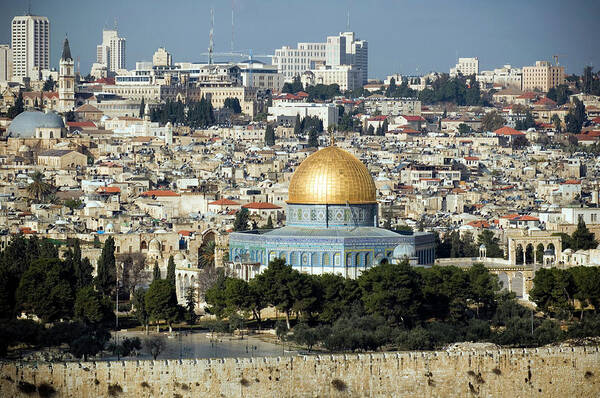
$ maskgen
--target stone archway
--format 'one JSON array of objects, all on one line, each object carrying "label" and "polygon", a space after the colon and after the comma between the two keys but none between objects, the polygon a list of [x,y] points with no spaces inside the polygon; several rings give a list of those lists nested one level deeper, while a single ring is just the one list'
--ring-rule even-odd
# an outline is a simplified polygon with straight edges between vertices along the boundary
[{"label": "stone archway", "polygon": [[533,264],[535,260],[535,253],[534,249],[533,244],[530,243],[526,245],[524,259],[524,264]]},{"label": "stone archway", "polygon": [[502,289],[505,289],[510,291],[510,283],[508,275],[504,272],[500,272],[498,275],[498,280]]}]

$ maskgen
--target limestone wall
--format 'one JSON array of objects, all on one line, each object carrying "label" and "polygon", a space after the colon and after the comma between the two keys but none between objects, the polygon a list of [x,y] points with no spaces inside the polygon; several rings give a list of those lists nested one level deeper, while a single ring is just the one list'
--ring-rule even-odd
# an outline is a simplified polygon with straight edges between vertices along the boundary
[{"label": "limestone wall", "polygon": [[[38,396],[38,392],[27,394],[19,390],[19,382],[27,382],[38,386],[43,383],[51,384],[57,397],[104,397],[109,396],[132,397],[404,397],[596,397],[600,396],[600,352],[598,347],[578,348],[508,349],[493,351],[465,352],[412,352],[245,359],[96,362],[50,364],[14,363],[0,363],[0,397]],[[21,383],[22,388],[33,386]]]}]

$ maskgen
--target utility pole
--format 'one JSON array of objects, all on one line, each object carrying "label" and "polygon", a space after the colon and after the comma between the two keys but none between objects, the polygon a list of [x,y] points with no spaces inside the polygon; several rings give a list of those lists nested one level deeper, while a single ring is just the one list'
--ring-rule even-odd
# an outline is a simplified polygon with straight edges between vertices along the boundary
[{"label": "utility pole", "polygon": [[116,332],[115,337],[116,335],[116,340],[117,352],[118,360],[120,360],[120,350],[118,346],[119,342],[118,333],[119,329],[118,328],[118,314],[119,294],[119,275],[118,268],[117,266],[116,275],[116,308],[115,312]]}]

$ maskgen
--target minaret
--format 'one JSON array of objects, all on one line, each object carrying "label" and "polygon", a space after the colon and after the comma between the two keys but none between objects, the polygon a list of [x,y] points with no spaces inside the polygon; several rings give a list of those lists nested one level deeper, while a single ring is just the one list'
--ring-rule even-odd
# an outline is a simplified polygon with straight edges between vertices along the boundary
[{"label": "minaret", "polygon": [[59,93],[59,108],[61,112],[67,112],[73,110],[75,105],[75,79],[74,62],[71,53],[69,43],[67,38],[65,37],[62,55],[60,61],[58,89]]}]

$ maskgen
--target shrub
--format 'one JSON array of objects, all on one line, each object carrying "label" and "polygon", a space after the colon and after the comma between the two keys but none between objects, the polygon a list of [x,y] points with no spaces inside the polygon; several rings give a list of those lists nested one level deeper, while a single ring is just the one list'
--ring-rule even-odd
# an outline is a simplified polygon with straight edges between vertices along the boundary
[{"label": "shrub", "polygon": [[17,389],[21,392],[25,394],[32,394],[36,392],[36,387],[35,385],[25,381],[20,381],[17,385]]},{"label": "shrub", "polygon": [[120,395],[123,391],[122,387],[118,384],[112,384],[108,386],[108,395],[111,396],[116,396]]},{"label": "shrub", "polygon": [[47,383],[42,383],[37,387],[39,396],[45,398],[52,397],[56,392],[55,388],[51,385]]},{"label": "shrub", "polygon": [[333,379],[331,383],[335,390],[336,389],[338,391],[343,392],[341,391],[346,391],[347,387],[346,383],[345,382],[341,380],[336,378],[337,379]]},{"label": "shrub", "polygon": [[414,329],[400,333],[396,341],[399,348],[405,350],[428,350],[433,348],[433,345],[430,333],[422,327],[416,327]]}]

